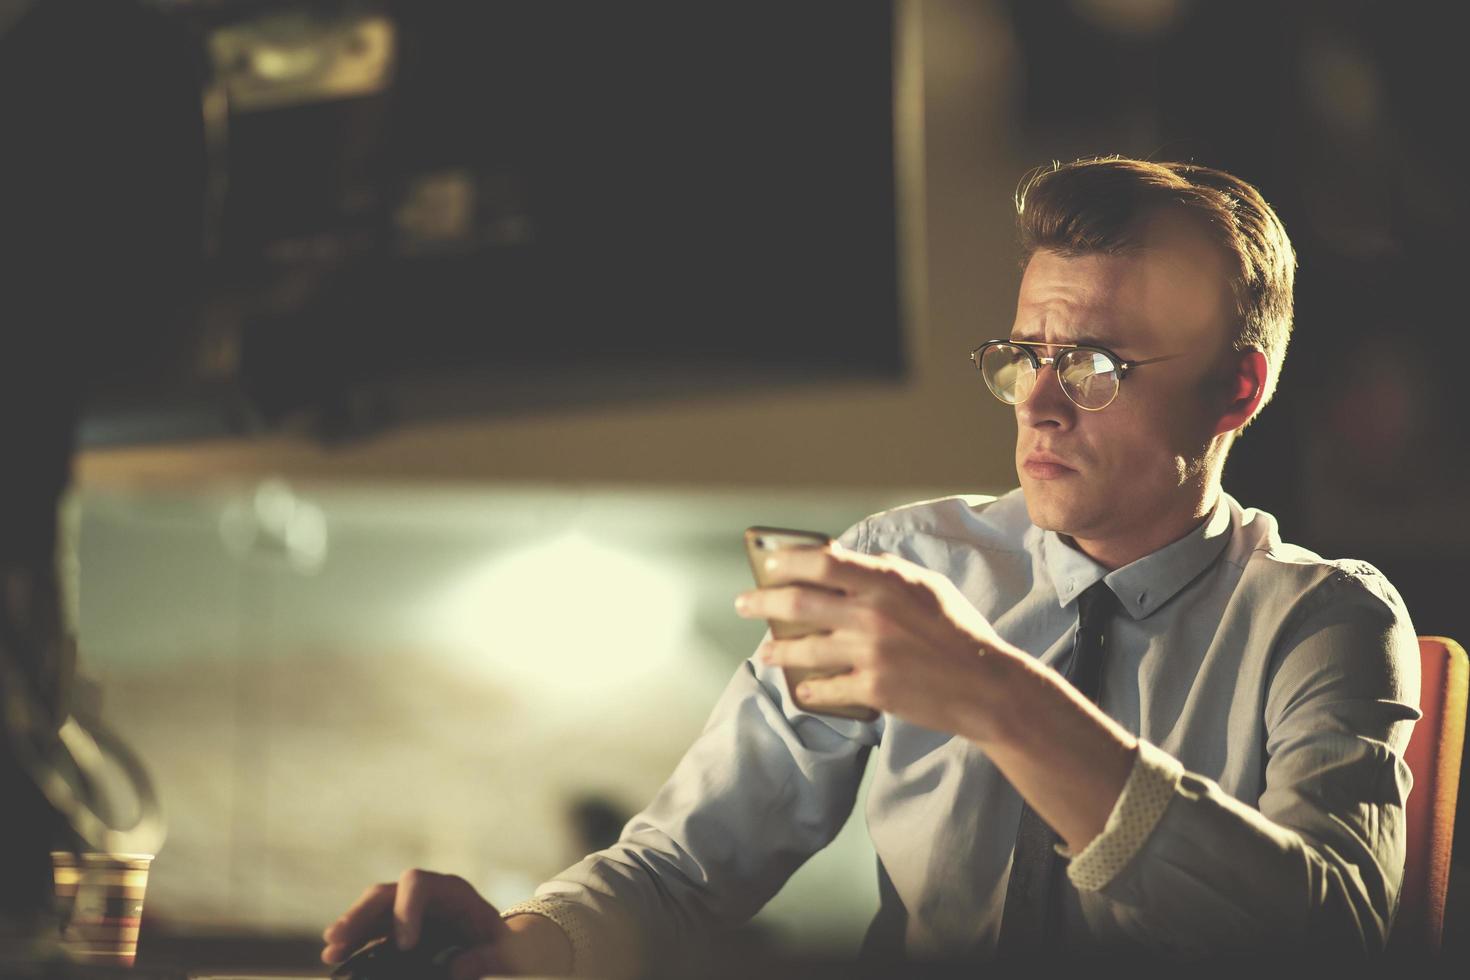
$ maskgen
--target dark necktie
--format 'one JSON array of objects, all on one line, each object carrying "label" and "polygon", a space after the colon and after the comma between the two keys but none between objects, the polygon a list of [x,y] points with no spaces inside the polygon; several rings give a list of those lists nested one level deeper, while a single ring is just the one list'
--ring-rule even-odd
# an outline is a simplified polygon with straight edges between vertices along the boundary
[{"label": "dark necktie", "polygon": [[[1024,800],[1005,901],[998,950],[1002,957],[1031,953],[1056,945],[1054,936],[1047,936],[1059,922],[1060,903],[1059,858],[1054,849],[1060,838]],[[1086,590],[1078,599],[1078,628],[1067,672],[1068,680],[1091,701],[1097,701],[1108,623],[1118,608],[1115,596],[1101,580]]]}]

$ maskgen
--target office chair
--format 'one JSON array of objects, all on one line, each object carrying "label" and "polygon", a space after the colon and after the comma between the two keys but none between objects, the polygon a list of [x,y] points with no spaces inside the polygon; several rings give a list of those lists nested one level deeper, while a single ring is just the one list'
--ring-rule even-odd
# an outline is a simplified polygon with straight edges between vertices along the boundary
[{"label": "office chair", "polygon": [[1470,684],[1470,668],[1464,648],[1447,637],[1421,636],[1419,640],[1421,663],[1421,718],[1416,724],[1404,757],[1415,779],[1406,805],[1407,855],[1399,909],[1390,940],[1390,948],[1437,952],[1441,943],[1467,708],[1467,688]]}]

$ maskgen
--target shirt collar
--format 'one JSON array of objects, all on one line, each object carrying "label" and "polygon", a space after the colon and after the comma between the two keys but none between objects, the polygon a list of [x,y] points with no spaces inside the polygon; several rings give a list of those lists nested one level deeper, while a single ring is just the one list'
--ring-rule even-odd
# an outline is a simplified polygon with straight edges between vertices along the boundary
[{"label": "shirt collar", "polygon": [[1222,492],[1209,516],[1188,534],[1172,543],[1121,568],[1109,572],[1054,531],[1044,530],[1042,540],[1042,560],[1057,593],[1059,605],[1066,606],[1097,581],[1104,580],[1118,598],[1121,606],[1136,620],[1151,614],[1197,577],[1219,557],[1229,539],[1232,526],[1231,511]]}]

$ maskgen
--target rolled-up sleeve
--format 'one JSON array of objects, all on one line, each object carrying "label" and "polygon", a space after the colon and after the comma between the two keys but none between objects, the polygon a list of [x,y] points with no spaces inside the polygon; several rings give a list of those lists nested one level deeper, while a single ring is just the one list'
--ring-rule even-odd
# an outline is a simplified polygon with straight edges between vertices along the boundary
[{"label": "rolled-up sleeve", "polygon": [[1376,950],[1384,947],[1397,904],[1405,852],[1404,804],[1412,783],[1403,755],[1418,711],[1419,665],[1415,633],[1396,593],[1372,570],[1337,571],[1306,597],[1279,633],[1264,701],[1265,787],[1256,808],[1227,794],[1214,781],[1178,768],[1153,745],[1143,746],[1139,761],[1172,784],[1172,796],[1133,854],[1113,863],[1117,874],[1088,884],[1120,907],[1129,930],[1149,945],[1183,953],[1255,950],[1279,946]]}]

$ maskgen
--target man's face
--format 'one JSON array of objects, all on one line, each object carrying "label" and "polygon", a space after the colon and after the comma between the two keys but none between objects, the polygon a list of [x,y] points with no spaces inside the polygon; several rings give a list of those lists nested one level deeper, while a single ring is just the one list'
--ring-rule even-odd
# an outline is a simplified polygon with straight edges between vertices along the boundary
[{"label": "man's face", "polygon": [[1115,400],[1102,411],[1083,411],[1064,396],[1051,365],[1043,368],[1029,397],[1016,407],[1018,429],[1016,465],[1031,519],[1037,526],[1069,534],[1093,556],[1113,555],[1129,561],[1185,534],[1207,507],[1207,457],[1225,401],[1218,375],[1228,349],[1231,299],[1224,254],[1183,219],[1166,213],[1150,221],[1141,249],[1127,254],[1066,257],[1051,252],[1036,252],[1024,272],[1011,339],[1059,344],[1091,343],[1107,348],[1127,362],[1171,355],[1184,355],[1129,371]]}]

